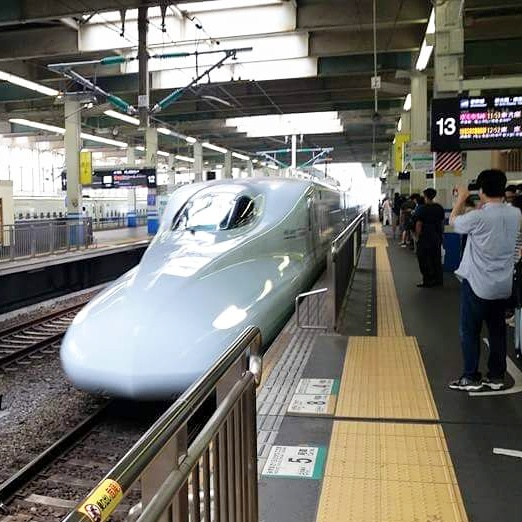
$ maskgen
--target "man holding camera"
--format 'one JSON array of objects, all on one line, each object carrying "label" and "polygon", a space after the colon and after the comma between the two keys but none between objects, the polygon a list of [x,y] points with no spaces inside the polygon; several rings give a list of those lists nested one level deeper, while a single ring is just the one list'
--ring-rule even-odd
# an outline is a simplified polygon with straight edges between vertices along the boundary
[{"label": "man holding camera", "polygon": [[[450,217],[450,224],[454,226],[455,232],[468,235],[466,246],[460,266],[455,273],[461,281],[460,335],[464,362],[464,370],[462,376],[448,385],[451,389],[467,391],[477,391],[485,387],[495,391],[505,388],[506,358],[506,334],[505,315],[506,299],[510,297],[512,289],[513,267],[513,259],[517,235],[520,227],[520,211],[504,202],[504,192],[506,185],[506,176],[502,171],[493,169],[482,171],[477,179],[480,200],[483,204],[481,208],[464,214],[465,203],[469,193],[466,187],[459,187],[457,200]],[[487,324],[489,344],[488,374],[483,380],[479,370],[480,351],[481,341],[480,336],[483,321]]]}]

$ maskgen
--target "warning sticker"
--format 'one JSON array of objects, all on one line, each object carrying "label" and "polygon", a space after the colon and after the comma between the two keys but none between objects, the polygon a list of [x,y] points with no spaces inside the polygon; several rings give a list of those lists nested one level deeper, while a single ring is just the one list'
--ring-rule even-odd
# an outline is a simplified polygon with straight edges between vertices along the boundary
[{"label": "warning sticker", "polygon": [[305,414],[333,414],[335,409],[336,400],[336,396],[332,395],[319,395],[299,394],[295,394],[292,398],[291,402],[288,408],[288,413]]},{"label": "warning sticker", "polygon": [[123,497],[122,489],[118,482],[110,479],[106,479],[100,484],[78,509],[79,512],[84,514],[93,522],[103,522],[108,519]]},{"label": "warning sticker", "polygon": [[273,446],[271,450],[263,470],[262,475],[267,476],[273,476],[291,478],[314,479],[320,479],[323,473],[326,451],[324,447],[286,446]]},{"label": "warning sticker", "polygon": [[334,393],[333,390],[336,379],[301,379],[296,390],[296,394],[330,394]]}]

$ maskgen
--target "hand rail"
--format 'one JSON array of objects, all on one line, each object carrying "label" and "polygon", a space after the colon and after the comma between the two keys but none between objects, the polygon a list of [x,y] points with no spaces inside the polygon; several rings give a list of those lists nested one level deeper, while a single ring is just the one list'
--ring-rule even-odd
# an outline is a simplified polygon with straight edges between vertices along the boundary
[{"label": "hand rail", "polygon": [[[295,305],[296,323],[297,327],[302,329],[319,330],[328,330],[328,325],[323,325],[316,324],[314,325],[310,324],[310,307],[309,302],[307,308],[307,320],[308,324],[301,324],[300,303],[303,300],[308,297],[318,296],[324,294],[328,292],[328,288],[323,288],[299,294],[295,299]],[[316,311],[316,315],[317,323],[319,323],[320,316],[320,312],[319,299],[317,299]]]},{"label": "hand rail", "polygon": [[[116,483],[121,490],[103,513],[100,522],[104,522],[119,504],[123,497],[133,484],[143,473],[147,467],[175,435],[182,430],[188,420],[216,388],[219,382],[231,368],[246,356],[248,364],[248,369],[247,373],[252,375],[256,385],[260,383],[262,371],[262,360],[258,353],[261,343],[261,334],[259,328],[251,326],[245,329],[232,344],[216,361],[213,366],[186,390],[171,407],[167,410],[98,484],[79,504],[77,510],[73,511],[65,518],[63,522],[92,522],[91,518],[78,510],[87,500],[98,492],[104,491],[108,483]],[[257,436],[254,431],[253,437]]]},{"label": "hand rail", "polygon": [[369,206],[359,213],[350,223],[332,242],[332,254],[335,254],[342,247],[344,243],[353,233],[357,228],[361,221],[365,220],[368,214]]}]

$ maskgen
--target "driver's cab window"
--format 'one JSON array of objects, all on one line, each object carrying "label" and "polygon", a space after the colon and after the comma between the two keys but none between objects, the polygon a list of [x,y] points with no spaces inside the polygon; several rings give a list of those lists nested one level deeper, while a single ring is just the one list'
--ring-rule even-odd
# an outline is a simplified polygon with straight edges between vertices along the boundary
[{"label": "driver's cab window", "polygon": [[182,231],[189,230],[193,232],[198,231],[212,231],[225,230],[242,227],[251,222],[254,216],[254,201],[248,196],[243,195],[239,196],[233,193],[221,192],[215,192],[213,193],[197,194],[184,205],[174,218],[172,224],[172,230]]}]

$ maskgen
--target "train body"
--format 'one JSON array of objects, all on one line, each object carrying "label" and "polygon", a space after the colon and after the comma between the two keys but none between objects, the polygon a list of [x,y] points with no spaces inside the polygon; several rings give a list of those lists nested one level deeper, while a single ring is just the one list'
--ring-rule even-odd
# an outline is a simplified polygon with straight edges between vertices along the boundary
[{"label": "train body", "polygon": [[248,325],[259,325],[265,343],[273,339],[292,309],[296,295],[310,287],[324,265],[330,242],[346,221],[347,209],[342,208],[341,193],[334,188],[311,181],[269,178],[253,178],[202,183],[183,186],[174,192],[166,208],[160,228],[138,266],[129,271],[87,305],[76,317],[66,334],[61,347],[61,362],[69,380],[77,387],[93,393],[136,399],[160,399],[171,398],[181,392],[200,376],[239,334]]}]

